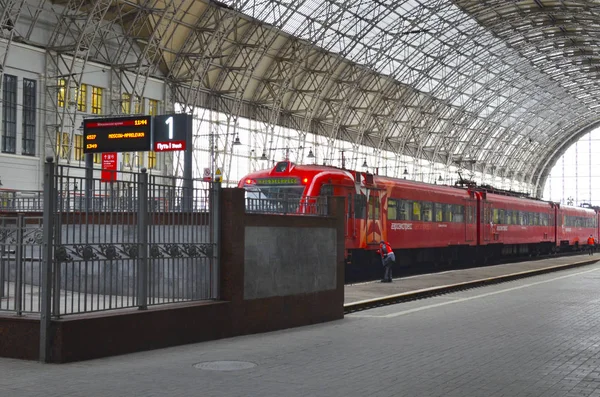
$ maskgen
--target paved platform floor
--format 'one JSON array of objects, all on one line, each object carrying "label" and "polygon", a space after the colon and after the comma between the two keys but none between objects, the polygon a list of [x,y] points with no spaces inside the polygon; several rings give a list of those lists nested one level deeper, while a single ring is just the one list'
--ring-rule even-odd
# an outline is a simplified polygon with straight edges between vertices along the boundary
[{"label": "paved platform floor", "polygon": [[397,294],[424,289],[449,285],[470,281],[478,280],[516,273],[572,263],[587,261],[596,257],[600,261],[600,254],[596,253],[592,258],[588,254],[529,261],[506,264],[440,272],[394,279],[394,283],[382,283],[377,281],[354,284],[345,286],[345,304]]},{"label": "paved platform floor", "polygon": [[[49,365],[0,358],[0,395],[12,396],[257,396],[261,397],[328,396],[486,396],[600,396],[600,262],[592,265],[375,309],[348,315],[344,320],[289,330],[222,340],[65,365]],[[194,365],[215,360],[237,360],[256,364],[253,368],[231,371],[198,370]]]}]

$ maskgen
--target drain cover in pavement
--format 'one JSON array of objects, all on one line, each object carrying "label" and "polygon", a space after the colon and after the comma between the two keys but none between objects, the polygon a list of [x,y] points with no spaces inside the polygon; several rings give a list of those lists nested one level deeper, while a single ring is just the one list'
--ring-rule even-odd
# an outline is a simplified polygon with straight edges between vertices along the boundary
[{"label": "drain cover in pavement", "polygon": [[204,370],[223,371],[233,371],[247,369],[255,367],[257,364],[251,362],[239,361],[211,361],[209,362],[203,362],[195,364],[194,365],[195,368]]}]

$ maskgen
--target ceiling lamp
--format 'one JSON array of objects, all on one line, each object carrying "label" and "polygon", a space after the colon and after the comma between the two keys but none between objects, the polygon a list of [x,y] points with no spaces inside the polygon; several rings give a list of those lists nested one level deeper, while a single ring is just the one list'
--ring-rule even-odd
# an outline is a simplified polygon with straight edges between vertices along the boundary
[{"label": "ceiling lamp", "polygon": [[315,157],[313,151],[311,150],[313,149],[309,150],[309,152],[307,156],[307,158],[313,158]]},{"label": "ceiling lamp", "polygon": [[233,145],[241,145],[241,142],[239,136],[237,136],[234,141]]},{"label": "ceiling lamp", "polygon": [[366,159],[365,160],[362,166],[364,168],[368,168],[368,165]]},{"label": "ceiling lamp", "polygon": [[268,157],[267,159],[266,154],[264,151],[260,159],[260,160],[267,161],[268,161]]}]

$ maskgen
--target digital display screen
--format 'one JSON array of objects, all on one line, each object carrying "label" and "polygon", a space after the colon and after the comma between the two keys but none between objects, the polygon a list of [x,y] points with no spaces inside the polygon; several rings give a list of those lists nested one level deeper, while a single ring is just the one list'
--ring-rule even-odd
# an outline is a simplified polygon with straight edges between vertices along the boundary
[{"label": "digital display screen", "polygon": [[84,120],[84,138],[83,149],[84,153],[123,152],[148,151],[152,150],[151,144],[152,140],[151,134],[152,128],[152,116],[138,116],[134,117],[126,117],[99,119],[92,119]]},{"label": "digital display screen", "polygon": [[259,185],[289,185],[294,184],[294,185],[299,183],[297,178],[285,178],[281,177],[283,178],[268,178],[256,179],[256,184]]}]

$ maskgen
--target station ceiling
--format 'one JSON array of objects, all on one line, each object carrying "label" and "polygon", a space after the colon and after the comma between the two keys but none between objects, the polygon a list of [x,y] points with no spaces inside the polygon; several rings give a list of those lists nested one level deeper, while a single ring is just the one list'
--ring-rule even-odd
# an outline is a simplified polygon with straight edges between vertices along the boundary
[{"label": "station ceiling", "polygon": [[[161,76],[169,81],[174,100],[192,106],[202,106],[347,141],[521,181],[540,191],[552,166],[569,145],[599,123],[600,63],[600,1],[508,0],[226,0],[220,1],[180,0],[58,0],[51,3],[58,22],[48,47],[63,48],[84,43],[88,57],[146,76]],[[3,19],[28,0],[1,0],[6,3]],[[131,44],[116,52],[107,50],[110,40]],[[134,51],[140,62],[126,65],[123,59]],[[77,21],[76,15],[88,16],[84,23]]]}]

